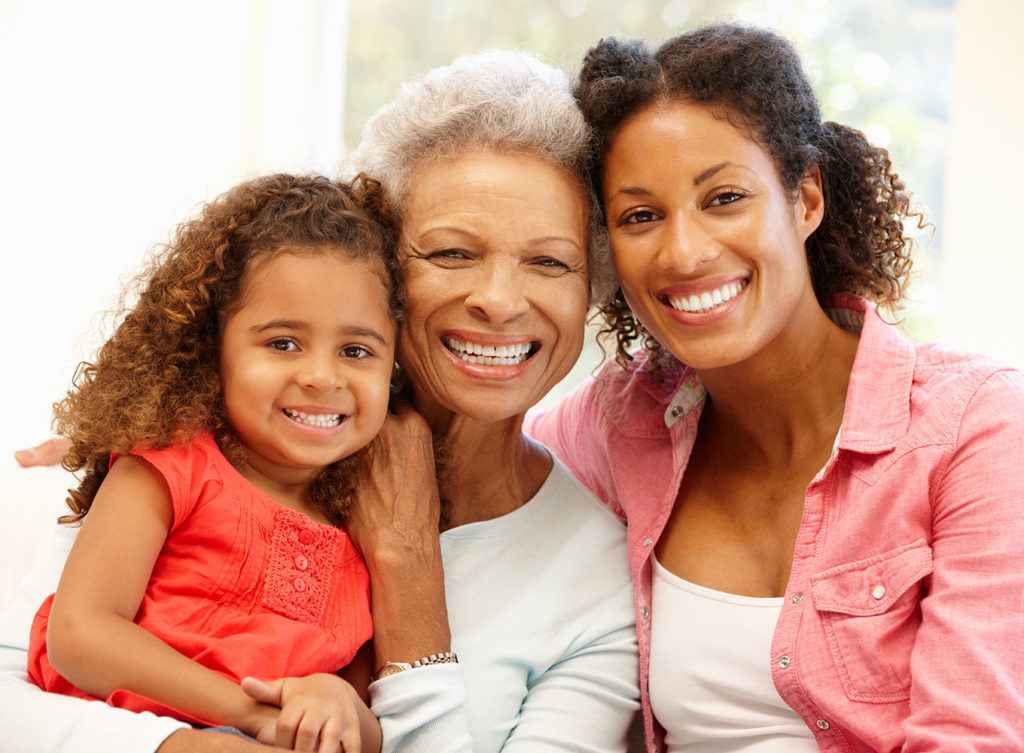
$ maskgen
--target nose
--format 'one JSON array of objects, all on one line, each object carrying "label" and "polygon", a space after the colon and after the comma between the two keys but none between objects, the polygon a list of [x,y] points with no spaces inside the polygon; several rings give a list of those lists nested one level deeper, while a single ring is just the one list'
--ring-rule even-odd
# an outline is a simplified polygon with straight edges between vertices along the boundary
[{"label": "nose", "polygon": [[661,239],[659,251],[659,262],[663,268],[686,274],[694,273],[703,265],[717,258],[721,250],[714,237],[704,226],[701,220],[679,214],[669,216],[664,226],[665,231]]},{"label": "nose", "polygon": [[302,360],[297,379],[298,383],[304,388],[323,393],[341,389],[347,386],[347,380],[343,365],[335,353],[307,353]]},{"label": "nose", "polygon": [[511,321],[527,312],[530,304],[526,296],[526,273],[513,257],[492,258],[480,265],[471,283],[471,288],[465,299],[465,306],[477,317],[494,324],[500,324]]}]

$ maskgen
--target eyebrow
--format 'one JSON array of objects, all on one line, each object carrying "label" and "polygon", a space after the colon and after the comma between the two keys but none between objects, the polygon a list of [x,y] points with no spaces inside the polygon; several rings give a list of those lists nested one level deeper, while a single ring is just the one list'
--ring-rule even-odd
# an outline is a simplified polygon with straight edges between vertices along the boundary
[{"label": "eyebrow", "polygon": [[[452,225],[440,225],[431,227],[414,238],[406,241],[415,250],[419,250],[420,244],[429,243],[432,235],[438,232],[449,232],[459,236],[467,242],[486,244],[486,236],[460,226]],[[578,249],[585,247],[568,236],[552,235],[527,239],[524,244],[529,247],[541,246],[551,243],[562,243],[570,245]]]},{"label": "eyebrow", "polygon": [[[699,185],[730,165],[731,163],[727,161],[713,166],[707,169],[695,177],[693,181],[694,186]],[[617,190],[615,194],[623,194],[633,196],[645,196],[651,194],[648,189],[638,186],[626,186]]]},{"label": "eyebrow", "polygon": [[709,168],[694,178],[694,185],[698,185],[714,175],[729,165],[729,162],[723,162]]},{"label": "eyebrow", "polygon": [[[252,326],[251,331],[256,334],[275,329],[287,329],[304,331],[309,329],[309,324],[300,321],[286,320],[273,320],[268,322]],[[366,337],[379,341],[383,346],[388,344],[386,337],[376,330],[363,327],[352,326],[342,328],[341,333],[346,336]]]}]

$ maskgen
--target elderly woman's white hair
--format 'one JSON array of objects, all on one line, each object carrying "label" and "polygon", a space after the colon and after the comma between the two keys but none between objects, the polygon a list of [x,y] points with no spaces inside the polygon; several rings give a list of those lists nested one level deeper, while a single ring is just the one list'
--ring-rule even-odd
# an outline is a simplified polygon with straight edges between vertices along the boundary
[{"label": "elderly woman's white hair", "polygon": [[389,202],[401,212],[412,171],[430,161],[448,159],[468,148],[525,149],[568,171],[578,179],[590,206],[588,266],[592,304],[607,301],[616,286],[603,219],[589,176],[596,155],[594,138],[575,101],[566,74],[526,53],[490,50],[458,58],[449,65],[433,69],[420,79],[403,85],[394,98],[375,113],[366,124],[360,144],[350,157],[348,174],[363,173],[380,181]]}]

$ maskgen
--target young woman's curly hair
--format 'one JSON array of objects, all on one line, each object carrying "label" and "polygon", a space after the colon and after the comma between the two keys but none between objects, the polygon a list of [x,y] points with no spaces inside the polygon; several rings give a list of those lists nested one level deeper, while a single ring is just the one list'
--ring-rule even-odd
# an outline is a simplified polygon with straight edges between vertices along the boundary
[{"label": "young woman's curly hair", "polygon": [[[602,40],[587,52],[574,92],[586,118],[598,131],[602,151],[606,151],[618,127],[633,114],[655,102],[672,98],[710,105],[718,115],[749,134],[770,155],[784,187],[795,197],[807,171],[816,164],[821,170],[825,199],[825,213],[821,224],[805,244],[814,291],[822,304],[830,293],[854,293],[894,310],[904,295],[911,268],[912,241],[904,232],[904,220],[915,217],[919,228],[926,226],[920,213],[911,210],[909,193],[892,167],[887,151],[870,143],[860,131],[837,123],[822,122],[819,102],[791,43],[771,31],[720,22],[671,38],[652,53],[639,41]],[[625,365],[633,342],[639,338],[653,368],[665,357],[661,347],[632,314],[620,290],[600,311],[604,320],[603,334],[615,336],[617,361]],[[600,185],[600,166],[595,164],[594,183]]]},{"label": "young woman's curly hair", "polygon": [[[125,454],[139,447],[154,449],[188,441],[204,431],[212,433],[225,455],[236,464],[244,459],[243,447],[231,429],[222,399],[219,372],[219,346],[223,323],[239,304],[246,271],[252,262],[279,253],[332,253],[372,265],[390,292],[392,313],[399,318],[401,294],[394,255],[394,236],[378,183],[361,177],[346,185],[323,177],[277,174],[244,182],[204,206],[198,217],[179,226],[169,245],[157,251],[126,294],[137,290],[138,300],[129,310],[122,302],[120,323],[91,363],[80,363],[67,396],[54,406],[54,429],[72,440],[62,465],[72,472],[82,472],[78,489],[69,491],[68,505],[73,513],[62,518],[62,522],[75,522],[85,516],[109,467],[111,453]],[[343,520],[354,478],[355,458],[346,458],[326,468],[309,491],[313,502],[335,525]]]}]

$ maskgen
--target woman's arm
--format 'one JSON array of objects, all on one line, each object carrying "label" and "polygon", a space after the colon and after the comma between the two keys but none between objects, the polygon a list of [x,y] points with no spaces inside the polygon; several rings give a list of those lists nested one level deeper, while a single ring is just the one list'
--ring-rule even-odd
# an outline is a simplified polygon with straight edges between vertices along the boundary
[{"label": "woman's arm", "polygon": [[366,468],[356,500],[348,514],[346,529],[365,560],[370,575],[374,630],[375,667],[379,667],[388,662],[412,662],[422,657],[450,651],[450,636],[444,590],[444,576],[438,531],[440,506],[434,467],[432,437],[424,420],[410,408],[402,406],[396,414],[388,417],[381,432],[365,453]]},{"label": "woman's arm", "polygon": [[903,752],[942,750],[1024,750],[1024,619],[1024,374],[1004,370],[991,376],[974,395],[961,421],[957,443],[947,467],[935,478],[932,501],[933,535],[932,543],[933,568],[928,595],[921,601],[922,619],[911,657],[911,714],[904,724],[906,739]]},{"label": "woman's arm", "polygon": [[182,655],[133,621],[172,520],[172,505],[167,485],[152,465],[128,455],[114,464],[99,490],[72,549],[54,599],[47,635],[47,654],[54,669],[75,686],[97,698],[105,698],[116,690],[127,690],[209,723],[234,726],[254,736],[275,723],[278,710],[250,699],[237,684]]},{"label": "woman's arm", "polygon": [[52,437],[36,446],[16,451],[13,455],[21,467],[46,466],[51,466],[59,464],[70,445],[70,440],[64,437]]},{"label": "woman's arm", "polygon": [[[404,413],[388,420],[370,455],[372,468],[351,512],[347,527],[367,561],[370,573],[378,666],[391,661],[409,662],[451,649],[444,585],[444,574],[437,525],[439,511],[429,431],[418,415]],[[590,627],[572,643],[567,637],[565,654],[548,669],[532,677],[516,716],[508,722],[512,731],[499,749],[506,752],[625,750],[625,732],[636,709],[636,641],[633,623],[633,599],[623,550],[619,584],[601,596],[616,606],[594,618]],[[371,708],[381,721],[385,751],[429,750],[441,753],[468,753],[481,750],[481,741],[473,741],[465,709],[468,694],[497,693],[493,686],[466,687],[460,664],[437,664],[403,671],[370,684]],[[509,573],[509,592],[503,596],[531,610],[527,588],[544,584],[523,584],[522,573]],[[477,619],[495,619],[483,613]]]}]

